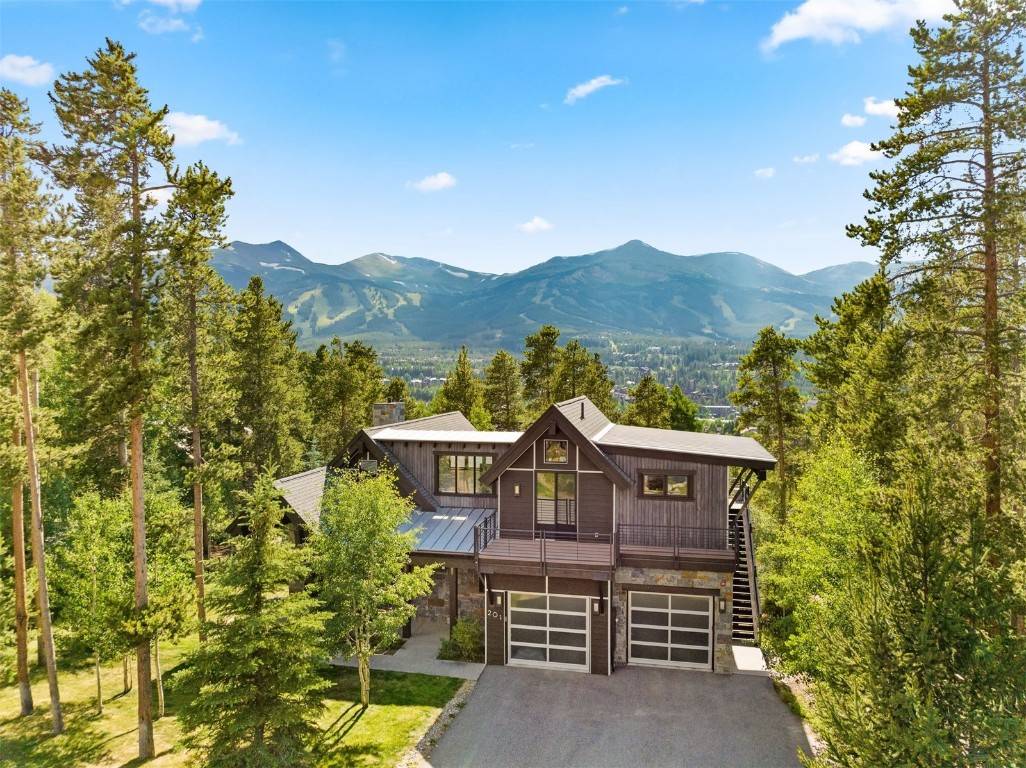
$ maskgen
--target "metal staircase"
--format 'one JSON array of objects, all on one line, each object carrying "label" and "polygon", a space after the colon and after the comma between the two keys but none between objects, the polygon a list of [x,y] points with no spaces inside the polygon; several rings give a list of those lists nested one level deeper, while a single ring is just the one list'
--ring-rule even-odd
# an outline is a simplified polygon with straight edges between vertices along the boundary
[{"label": "metal staircase", "polygon": [[729,540],[736,553],[736,562],[733,578],[732,623],[732,640],[744,644],[754,644],[758,636],[759,598],[749,506],[749,501],[755,490],[762,481],[762,477],[751,470],[745,469],[735,479],[729,492],[728,529]]}]

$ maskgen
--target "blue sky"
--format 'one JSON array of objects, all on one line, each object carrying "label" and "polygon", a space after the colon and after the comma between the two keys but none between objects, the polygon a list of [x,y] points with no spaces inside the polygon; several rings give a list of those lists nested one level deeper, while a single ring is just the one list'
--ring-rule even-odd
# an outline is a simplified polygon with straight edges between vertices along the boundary
[{"label": "blue sky", "polygon": [[938,17],[948,0],[828,0],[733,2],[389,4],[136,0],[132,2],[5,2],[0,9],[0,82],[26,97],[51,139],[58,138],[46,94],[54,74],[78,69],[108,35],[137,52],[141,79],[156,104],[168,104],[174,115],[180,163],[202,160],[233,179],[236,195],[230,206],[229,237],[253,242],[283,239],[316,261],[341,262],[372,251],[437,259],[466,268],[496,272],[519,269],[549,257],[590,252],[637,238],[676,253],[741,250],[795,272],[876,256],[845,237],[844,225],[863,216],[868,172],[879,164],[865,144],[886,134],[893,119],[886,101],[901,93],[914,55],[906,31],[915,16]]}]

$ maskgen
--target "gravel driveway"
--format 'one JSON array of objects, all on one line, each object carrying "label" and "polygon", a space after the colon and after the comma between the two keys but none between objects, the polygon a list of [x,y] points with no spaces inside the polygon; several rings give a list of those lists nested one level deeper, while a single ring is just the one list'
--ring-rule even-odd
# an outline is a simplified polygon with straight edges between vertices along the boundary
[{"label": "gravel driveway", "polygon": [[608,677],[578,673],[490,666],[485,669],[466,707],[456,718],[433,751],[430,762],[434,768],[476,767],[491,768],[700,768],[710,767],[769,768],[798,765],[797,749],[810,750],[801,722],[780,700],[766,677],[627,667]]}]

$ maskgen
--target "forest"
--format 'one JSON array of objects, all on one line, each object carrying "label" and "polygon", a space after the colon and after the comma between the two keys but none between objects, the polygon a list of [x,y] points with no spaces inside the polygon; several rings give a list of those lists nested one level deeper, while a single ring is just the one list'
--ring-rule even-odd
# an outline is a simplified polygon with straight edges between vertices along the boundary
[{"label": "forest", "polygon": [[[113,702],[101,671],[120,664],[123,696],[133,693],[140,760],[157,756],[153,730],[174,695],[181,747],[208,765],[297,765],[317,763],[327,691],[323,660],[340,652],[360,658],[359,702],[373,700],[368,661],[409,619],[410,600],[430,589],[431,567],[406,567],[411,539],[395,529],[413,510],[385,473],[365,483],[350,479],[328,493],[313,546],[299,549],[287,539],[274,479],[330,462],[368,421],[375,401],[402,401],[408,418],[459,409],[480,429],[518,430],[552,403],[584,393],[613,420],[646,426],[702,430],[695,403],[656,370],[640,376],[621,406],[607,362],[580,342],[543,325],[516,352],[500,350],[477,372],[465,347],[428,404],[415,398],[403,376],[387,377],[375,349],[356,339],[301,351],[279,303],[256,278],[236,293],[209,266],[211,249],[223,244],[232,182],[201,162],[181,169],[164,119],[170,108],[152,105],[131,52],[110,39],[76,71],[59,75],[50,94],[63,140],[45,144],[23,100],[0,89],[0,334],[1,418],[0,481],[9,491],[0,503],[0,683],[16,688],[22,718],[43,714],[53,735],[84,714],[62,706],[61,682],[73,667],[95,669],[95,714]],[[939,29],[920,24],[911,31],[916,54],[893,134],[875,146],[890,162],[870,175],[869,213],[847,233],[881,255],[877,274],[840,298],[804,340],[766,327],[740,359],[732,402],[740,412],[736,430],[757,436],[779,463],[753,501],[762,602],[761,642],[777,674],[794,683],[798,706],[823,743],[809,763],[824,766],[1026,764],[1026,404],[1023,365],[1026,360],[1026,77],[1021,46],[1026,17],[1022,0],[965,0]],[[48,702],[34,701],[31,677],[45,674]],[[166,682],[161,654],[170,647],[180,664]],[[351,541],[375,542],[371,557],[357,557]]]}]

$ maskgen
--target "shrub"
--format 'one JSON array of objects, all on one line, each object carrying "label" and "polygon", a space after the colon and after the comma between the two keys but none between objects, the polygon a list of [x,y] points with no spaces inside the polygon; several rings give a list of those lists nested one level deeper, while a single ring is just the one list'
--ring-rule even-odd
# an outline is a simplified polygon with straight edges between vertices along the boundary
[{"label": "shrub", "polygon": [[475,662],[484,662],[484,634],[481,622],[473,618],[465,617],[460,619],[453,625],[449,638],[442,638],[438,658],[444,660]]}]

